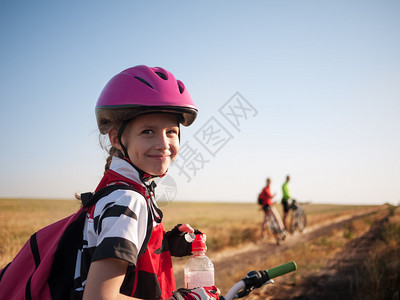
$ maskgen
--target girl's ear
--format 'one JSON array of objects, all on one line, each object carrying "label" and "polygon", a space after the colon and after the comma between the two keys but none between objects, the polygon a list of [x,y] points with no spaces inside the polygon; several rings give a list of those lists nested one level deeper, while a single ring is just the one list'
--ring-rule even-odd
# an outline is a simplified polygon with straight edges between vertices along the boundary
[{"label": "girl's ear", "polygon": [[118,131],[114,129],[111,129],[108,133],[109,139],[110,141],[112,146],[116,148],[122,152],[123,151],[118,138]]}]

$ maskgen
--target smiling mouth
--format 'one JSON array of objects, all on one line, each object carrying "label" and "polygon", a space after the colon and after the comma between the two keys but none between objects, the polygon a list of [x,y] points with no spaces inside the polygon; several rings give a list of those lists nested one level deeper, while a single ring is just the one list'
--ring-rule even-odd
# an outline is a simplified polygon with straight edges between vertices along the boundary
[{"label": "smiling mouth", "polygon": [[169,155],[148,155],[149,158],[157,160],[165,160],[169,158],[171,156]]}]

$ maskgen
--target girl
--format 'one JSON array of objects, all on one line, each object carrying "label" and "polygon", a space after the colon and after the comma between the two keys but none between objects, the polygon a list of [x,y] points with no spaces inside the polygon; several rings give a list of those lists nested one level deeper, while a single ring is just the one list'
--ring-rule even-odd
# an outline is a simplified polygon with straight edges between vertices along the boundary
[{"label": "girl", "polygon": [[154,178],[164,176],[177,155],[179,150],[180,124],[187,126],[192,124],[197,114],[197,109],[183,83],[175,79],[174,75],[162,68],[151,68],[142,65],[127,69],[113,77],[106,85],[100,95],[96,107],[96,115],[98,127],[102,135],[108,136],[111,145],[104,175],[95,192],[109,185],[120,185],[132,187],[136,190],[117,189],[101,199],[88,212],[83,233],[84,241],[76,262],[74,288],[75,295],[84,299],[132,299],[132,297],[144,299],[218,299],[218,291],[216,287],[204,288],[193,290],[176,290],[170,255],[180,256],[189,255],[191,251],[191,244],[184,239],[184,232],[194,233],[193,228],[186,224],[177,226],[166,234],[162,221],[163,216],[154,199]]}]

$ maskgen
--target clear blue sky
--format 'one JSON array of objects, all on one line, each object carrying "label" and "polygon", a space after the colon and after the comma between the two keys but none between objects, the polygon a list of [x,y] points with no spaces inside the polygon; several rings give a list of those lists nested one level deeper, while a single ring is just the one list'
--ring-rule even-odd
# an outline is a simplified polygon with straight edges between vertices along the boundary
[{"label": "clear blue sky", "polygon": [[[94,113],[96,100],[105,83],[116,73],[128,67],[140,64],[165,67],[185,83],[199,109],[199,117],[192,127],[182,129],[182,144],[186,144],[186,156],[179,159],[185,168],[171,167],[169,180],[159,185],[172,188],[175,200],[240,201],[254,202],[268,175],[272,178],[272,190],[281,196],[280,187],[287,173],[293,178],[290,185],[292,196],[302,201],[368,204],[400,201],[400,1],[183,1],[2,1],[0,5],[0,87],[2,142],[0,149],[0,197],[72,198],[75,191],[92,191],[101,177],[106,155],[99,145]],[[237,116],[241,124],[235,127],[219,112],[234,107],[234,102],[248,105],[248,115]],[[220,143],[216,146],[202,144],[201,133],[213,122],[220,125]],[[192,161],[187,160],[190,148]],[[233,97],[238,91],[242,98]]]}]

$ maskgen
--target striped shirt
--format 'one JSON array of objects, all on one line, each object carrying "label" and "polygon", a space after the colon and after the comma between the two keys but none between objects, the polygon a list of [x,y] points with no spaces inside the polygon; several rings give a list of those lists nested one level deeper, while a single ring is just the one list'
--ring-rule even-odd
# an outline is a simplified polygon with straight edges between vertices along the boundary
[{"label": "striped shirt", "polygon": [[[132,266],[136,266],[139,252],[145,240],[148,229],[148,207],[153,207],[156,205],[146,193],[147,199],[141,194],[135,191],[129,190],[117,190],[112,192],[98,201],[95,206],[88,210],[83,232],[83,244],[78,253],[76,264],[74,286],[75,291],[79,294],[83,292],[91,262],[107,258],[115,258],[125,260]],[[136,170],[125,161],[116,157],[112,161],[109,169],[135,182],[140,183],[139,176]],[[157,215],[157,210],[152,213]],[[124,182],[115,182],[119,184]]]}]

